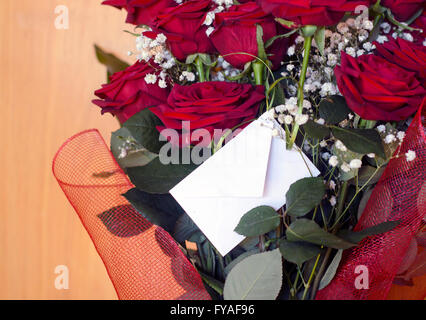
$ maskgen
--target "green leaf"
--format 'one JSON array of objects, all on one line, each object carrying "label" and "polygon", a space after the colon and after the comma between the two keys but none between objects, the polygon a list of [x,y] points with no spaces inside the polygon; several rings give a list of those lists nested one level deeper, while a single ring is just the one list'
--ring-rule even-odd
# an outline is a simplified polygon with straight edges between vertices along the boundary
[{"label": "green leaf", "polygon": [[284,259],[288,261],[296,264],[300,266],[305,262],[311,259],[319,254],[321,250],[319,246],[309,243],[300,241],[294,242],[289,241],[284,239],[280,240],[280,246],[279,248]]},{"label": "green leaf", "polygon": [[323,125],[318,124],[311,120],[309,120],[304,126],[303,124],[303,128],[308,136],[315,139],[321,140],[330,135],[330,131],[329,128]]},{"label": "green leaf", "polygon": [[317,224],[314,221],[306,219],[299,219],[290,224],[286,231],[287,240],[295,242],[296,241],[305,241],[319,245],[323,245],[327,247],[338,249],[347,249],[351,247],[356,246],[356,243],[352,243],[345,240],[325,231]]},{"label": "green leaf", "polygon": [[159,138],[160,134],[156,128],[157,126],[162,125],[162,122],[147,108],[134,115],[126,121],[123,125],[123,127],[127,128],[134,139],[141,145],[148,150],[154,153],[158,154],[161,148],[166,142],[164,141],[160,141]]},{"label": "green leaf", "polygon": [[280,217],[272,207],[266,206],[259,206],[247,212],[241,219],[234,231],[242,235],[249,237],[257,236],[265,234],[274,229],[278,227],[280,222]]},{"label": "green leaf", "polygon": [[266,61],[267,60],[267,56],[264,45],[263,38],[263,29],[261,25],[257,24],[256,25],[256,36],[258,48],[258,56],[262,61]]},{"label": "green leaf", "polygon": [[319,107],[319,111],[320,117],[324,119],[328,124],[337,124],[346,119],[351,112],[347,105],[345,98],[341,96],[337,95],[333,95],[328,97],[327,97],[320,102]]},{"label": "green leaf", "polygon": [[328,286],[335,276],[336,273],[339,265],[342,258],[343,250],[338,250],[336,254],[327,269],[325,273],[321,279],[319,286],[319,290],[321,290],[327,286]]},{"label": "green leaf", "polygon": [[[170,194],[152,195],[146,193],[135,188],[132,188],[123,195],[143,217],[152,223],[161,227],[169,232],[173,229],[179,216],[183,213],[183,211]],[[168,207],[175,206],[176,210],[164,210],[166,205]]]},{"label": "green leaf", "polygon": [[280,18],[275,18],[275,22],[276,21],[285,27],[290,28],[294,27],[295,25],[296,24],[292,21],[287,20]]},{"label": "green leaf", "polygon": [[239,263],[246,258],[252,255],[257,254],[259,253],[259,249],[252,249],[252,250],[245,252],[240,255],[235,259],[233,260],[226,266],[224,271],[227,276],[233,268]]},{"label": "green leaf", "polygon": [[[360,168],[358,174],[358,184],[361,188],[364,184],[370,185],[377,183],[380,179],[382,175],[386,168],[382,167],[377,170],[377,168],[370,166],[367,165]],[[371,180],[367,183],[367,182],[371,177]],[[373,176],[374,172],[376,174]]]},{"label": "green leaf", "polygon": [[[124,169],[130,167],[143,166],[147,164],[151,161],[158,156],[139,145],[136,141],[132,136],[130,132],[127,128],[123,127],[116,131],[111,133],[111,151],[114,156],[120,167]],[[121,151],[124,147],[127,151],[124,157],[121,157]]]},{"label": "green leaf", "polygon": [[315,42],[317,45],[319,52],[320,50],[321,55],[324,55],[325,43],[325,28],[324,26],[322,27],[318,27],[318,29],[316,31],[314,36]]},{"label": "green leaf", "polygon": [[341,230],[338,232],[338,236],[346,240],[347,241],[354,243],[358,243],[364,239],[365,238],[369,236],[381,234],[389,231],[393,229],[399,225],[401,221],[387,221],[361,231],[356,232],[348,230]]},{"label": "green leaf", "polygon": [[325,185],[322,177],[316,177],[314,178],[304,178],[293,183],[286,194],[286,203],[287,213],[292,216],[302,216],[306,214],[318,205],[321,201],[324,196],[325,192]]},{"label": "green leaf", "polygon": [[276,40],[283,38],[287,38],[294,34],[294,33],[298,32],[298,29],[294,29],[289,32],[284,34],[282,34],[278,35],[271,38],[267,40],[265,44],[265,48],[269,48],[275,41]]},{"label": "green leaf", "polygon": [[357,215],[357,220],[359,221],[366,206],[370,198],[373,191],[373,189],[368,189],[363,192],[363,195],[358,206]]},{"label": "green leaf", "polygon": [[108,74],[112,75],[113,74],[117,72],[121,71],[129,67],[129,64],[116,57],[116,56],[110,53],[105,52],[103,49],[96,45],[94,45],[96,56],[99,62],[107,67]]},{"label": "green leaf", "polygon": [[376,130],[372,129],[354,129],[350,128],[346,129],[334,126],[332,129],[332,132],[335,137],[343,142],[347,148],[355,152],[362,154],[374,153],[384,158],[386,157],[382,141],[379,134]]},{"label": "green leaf", "polygon": [[[180,216],[176,222],[172,235],[173,235],[173,237],[177,242],[182,243],[186,240],[195,240],[197,240],[193,238],[191,239],[191,237],[195,234],[200,231],[196,224],[193,221],[193,220],[185,213]],[[196,241],[191,241],[194,242],[198,242]]]},{"label": "green leaf", "polygon": [[246,258],[236,265],[230,272],[226,280],[224,288],[224,300],[272,300],[276,299],[280,291],[282,284],[282,258],[278,249],[271,251],[252,255]]},{"label": "green leaf", "polygon": [[176,164],[163,165],[158,158],[156,158],[144,166],[128,168],[128,175],[133,184],[139,189],[151,193],[167,193],[178,183],[193,171],[197,166],[193,164],[183,165],[185,164]]}]

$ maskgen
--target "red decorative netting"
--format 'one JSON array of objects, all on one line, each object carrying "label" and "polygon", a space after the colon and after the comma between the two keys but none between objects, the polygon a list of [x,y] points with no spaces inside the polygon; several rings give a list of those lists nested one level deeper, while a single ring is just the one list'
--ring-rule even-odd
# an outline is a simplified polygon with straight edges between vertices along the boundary
[{"label": "red decorative netting", "polygon": [[[335,277],[327,287],[317,293],[316,299],[362,299],[377,300],[386,298],[391,286],[412,238],[419,228],[426,214],[426,146],[425,131],[422,116],[425,112],[425,99],[422,106],[408,129],[403,143],[395,154],[402,154],[399,158],[391,160],[375,188],[359,221],[354,230],[359,231],[386,221],[400,220],[398,227],[391,231],[384,234],[370,237],[362,241],[360,245],[350,250],[345,250],[341,263]],[[368,267],[369,289],[356,289],[355,280],[361,273],[355,273],[356,266],[364,266]],[[416,157],[414,161],[408,162],[404,154],[409,150],[416,151]]]},{"label": "red decorative netting", "polygon": [[56,154],[53,163],[53,172],[62,189],[79,216],[105,265],[119,298],[124,299],[210,299],[195,268],[187,259],[171,236],[161,228],[153,225],[136,212],[122,195],[133,186],[116,162],[98,131],[89,130],[80,133],[67,140]]}]

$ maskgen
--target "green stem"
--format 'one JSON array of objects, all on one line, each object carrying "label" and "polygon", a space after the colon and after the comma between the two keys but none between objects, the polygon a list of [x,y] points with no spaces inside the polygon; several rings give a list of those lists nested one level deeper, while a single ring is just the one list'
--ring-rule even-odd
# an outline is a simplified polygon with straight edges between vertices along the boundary
[{"label": "green stem", "polygon": [[314,265],[313,269],[311,273],[303,294],[302,299],[303,300],[305,300],[306,297],[310,287],[310,285],[313,279],[320,257],[320,254],[318,254],[317,258]]},{"label": "green stem", "polygon": [[204,82],[206,81],[204,67],[203,63],[199,57],[198,56],[195,60],[195,65],[198,73],[199,79],[200,82]]},{"label": "green stem", "polygon": [[263,80],[264,66],[262,62],[257,60],[252,63],[252,65],[254,74],[255,82],[256,85],[263,85]]},{"label": "green stem", "polygon": [[[309,59],[312,42],[312,36],[307,36],[309,37],[305,37],[304,50],[304,54],[302,68],[298,88],[298,114],[302,114],[303,109],[304,91],[303,93],[304,88],[304,84],[306,79],[306,74],[308,66]],[[295,123],[293,129],[287,148],[291,150],[298,134],[299,126],[297,123]]]},{"label": "green stem", "polygon": [[342,186],[339,195],[339,197],[337,211],[337,220],[339,220],[343,210],[344,204],[346,200],[348,189],[348,181],[345,181]]},{"label": "green stem", "polygon": [[310,297],[311,300],[314,300],[319,287],[319,285],[326,267],[332,251],[332,248],[327,248],[325,255],[314,281]]}]

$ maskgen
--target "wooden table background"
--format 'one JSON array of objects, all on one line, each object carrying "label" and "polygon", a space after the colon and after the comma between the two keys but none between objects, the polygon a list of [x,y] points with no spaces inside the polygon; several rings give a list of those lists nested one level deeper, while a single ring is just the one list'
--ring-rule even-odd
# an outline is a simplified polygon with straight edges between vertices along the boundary
[{"label": "wooden table background", "polygon": [[[124,24],[125,13],[110,7],[100,5],[101,0],[42,0],[0,0],[0,151],[0,172],[0,299],[115,299],[116,295],[102,263],[81,223],[60,189],[51,172],[51,162],[55,153],[64,140],[77,132],[90,128],[98,128],[106,139],[118,125],[110,115],[101,116],[98,108],[90,103],[94,92],[105,80],[105,69],[95,59],[93,44],[96,43],[128,60],[124,52],[134,47],[134,38],[121,30],[132,28]],[[54,270],[57,265],[66,265],[70,272],[69,290],[56,290],[54,284],[55,277]],[[57,5],[66,5],[69,9],[70,28],[66,30],[57,30],[54,25],[56,16],[54,11]],[[420,298],[418,293],[405,287],[406,297]],[[425,291],[426,277],[415,281]],[[393,289],[393,298],[402,298],[402,291]]]},{"label": "wooden table background", "polygon": [[[100,6],[100,0],[42,0],[0,0],[0,11],[0,160],[0,299],[115,299],[116,295],[101,261],[80,222],[52,175],[51,164],[55,152],[66,139],[77,132],[90,128],[98,128],[105,138],[109,139],[110,132],[118,127],[116,121],[109,115],[101,116],[98,107],[91,104],[93,93],[106,79],[105,68],[96,61],[93,48],[94,42],[130,61],[125,53],[134,47],[134,38],[121,30],[133,28],[124,24],[125,13],[108,6]],[[69,290],[57,290],[54,286],[55,275],[54,270],[57,265],[67,265],[70,272]],[[57,5],[66,5],[69,9],[69,30],[56,30],[54,22],[56,18],[55,9]]]}]

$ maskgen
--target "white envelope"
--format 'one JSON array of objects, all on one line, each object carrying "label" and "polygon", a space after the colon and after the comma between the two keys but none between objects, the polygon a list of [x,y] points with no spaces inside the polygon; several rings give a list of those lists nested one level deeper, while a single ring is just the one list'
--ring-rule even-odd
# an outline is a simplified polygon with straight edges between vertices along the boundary
[{"label": "white envelope", "polygon": [[296,147],[292,150],[286,150],[285,132],[269,113],[265,113],[258,120],[254,121],[229,142],[173,188],[170,192],[177,201],[214,246],[224,256],[242,241],[245,237],[236,233],[234,230],[243,215],[253,208],[263,205],[270,206],[277,210],[285,204],[285,196],[291,184],[304,177],[317,176],[320,172],[304,154],[301,150]]}]

